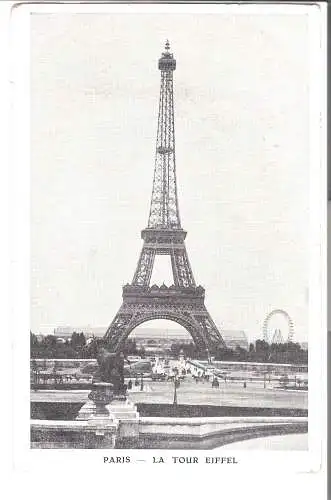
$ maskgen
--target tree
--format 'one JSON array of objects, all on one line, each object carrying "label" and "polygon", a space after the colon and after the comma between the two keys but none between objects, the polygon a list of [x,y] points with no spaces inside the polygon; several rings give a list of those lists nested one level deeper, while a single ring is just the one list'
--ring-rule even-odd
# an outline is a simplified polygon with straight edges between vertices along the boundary
[{"label": "tree", "polygon": [[180,355],[179,354],[181,350],[181,345],[177,343],[173,343],[170,348],[171,350],[171,354],[176,357]]},{"label": "tree", "polygon": [[145,348],[143,346],[137,351],[137,355],[138,354],[143,358],[145,357],[146,353]]},{"label": "tree", "polygon": [[264,340],[257,339],[255,343],[255,351],[258,353],[265,353],[269,351],[269,344]]},{"label": "tree", "polygon": [[33,348],[33,347],[38,345],[39,344],[37,336],[31,332],[31,329],[30,332],[30,347]]},{"label": "tree", "polygon": [[236,360],[236,355],[234,351],[225,347],[220,347],[216,350],[215,355],[215,359],[217,360],[232,361]]},{"label": "tree", "polygon": [[82,347],[86,345],[86,340],[85,336],[83,332],[82,331],[79,335],[79,343],[80,347]]},{"label": "tree", "polygon": [[77,332],[73,332],[71,336],[71,338],[70,343],[73,349],[76,349],[80,344],[80,336]]},{"label": "tree", "polygon": [[31,369],[33,377],[33,382],[36,383],[38,382],[39,376],[39,368],[37,363],[35,359],[32,359],[31,364]]},{"label": "tree", "polygon": [[185,357],[193,359],[195,359],[198,357],[199,353],[199,352],[196,346],[192,341],[190,344],[187,344],[182,346]]},{"label": "tree", "polygon": [[238,345],[237,345],[235,349],[235,352],[237,360],[241,362],[242,361],[246,361],[247,359],[247,351]]},{"label": "tree", "polygon": [[55,347],[56,345],[56,337],[53,335],[47,335],[43,340],[43,344],[47,346],[48,347]]},{"label": "tree", "polygon": [[127,341],[125,343],[123,351],[126,356],[131,355],[133,355],[137,354],[137,348],[136,341],[133,339],[127,339]]}]

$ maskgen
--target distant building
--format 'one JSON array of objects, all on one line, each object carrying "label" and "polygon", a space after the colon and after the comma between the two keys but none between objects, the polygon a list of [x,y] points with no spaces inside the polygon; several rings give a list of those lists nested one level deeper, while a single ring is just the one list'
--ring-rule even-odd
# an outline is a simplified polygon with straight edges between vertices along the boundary
[{"label": "distant building", "polygon": [[[138,327],[130,334],[129,339],[136,341],[137,347],[143,347],[149,351],[161,351],[163,349],[170,349],[172,344],[190,344],[194,342],[190,334],[185,329],[176,329],[148,328]],[[66,339],[70,338],[74,332],[79,333],[83,332],[86,338],[93,337],[103,337],[108,327],[71,327],[67,326],[65,327],[58,327],[54,329],[54,335],[59,338]],[[234,349],[238,346],[244,349],[248,350],[249,344],[244,331],[228,330],[223,330],[221,334],[228,348]]]},{"label": "distant building", "polygon": [[280,344],[284,343],[284,340],[280,329],[275,329],[272,339],[272,344]]},{"label": "distant building", "polygon": [[230,349],[234,349],[237,347],[247,350],[249,349],[249,344],[248,340],[244,331],[230,330],[221,330],[221,334],[225,342],[227,348]]},{"label": "distant building", "polygon": [[166,349],[170,349],[172,344],[190,344],[194,342],[190,334],[184,330],[172,330],[157,328],[138,328],[133,331],[129,338],[135,341],[137,346],[140,347],[144,346],[146,352],[149,351],[161,352],[161,351]]},{"label": "distant building", "polygon": [[56,339],[56,343],[59,344],[64,344],[66,341],[67,340],[61,337],[57,337]]},{"label": "distant building", "polygon": [[88,338],[93,336],[98,337],[103,337],[106,332],[107,327],[95,327],[85,326],[75,327],[65,326],[63,327],[58,327],[54,329],[54,336],[60,338],[67,339],[71,338],[73,333],[83,333],[87,339]]}]

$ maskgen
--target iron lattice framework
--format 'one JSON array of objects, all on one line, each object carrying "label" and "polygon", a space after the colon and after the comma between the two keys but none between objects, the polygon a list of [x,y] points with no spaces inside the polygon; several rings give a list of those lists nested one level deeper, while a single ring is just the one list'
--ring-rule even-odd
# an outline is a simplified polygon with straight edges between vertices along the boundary
[{"label": "iron lattice framework", "polygon": [[149,228],[180,229],[181,226],[178,205],[176,176],[175,147],[174,118],[173,81],[173,72],[176,68],[176,61],[169,52],[169,45],[167,42],[165,51],[159,61],[159,68],[161,72],[161,79],[157,137],[155,159],[155,164],[152,197],[148,225]]},{"label": "iron lattice framework", "polygon": [[[204,304],[205,292],[204,288],[196,285],[185,246],[186,231],[181,228],[177,191],[175,149],[173,82],[173,73],[176,68],[176,61],[170,51],[169,41],[165,43],[165,50],[159,60],[158,67],[161,72],[161,80],[155,162],[152,195],[147,229],[142,230],[143,246],[132,282],[123,287],[123,303],[106,333],[105,337],[111,350],[118,351],[122,349],[126,339],[133,329],[145,321],[156,319],[166,319],[174,321],[186,328],[200,351],[207,355],[212,354],[216,348],[225,344],[215,324],[212,320]],[[174,284],[169,287],[165,285],[157,286],[150,283],[156,255],[170,255]]]}]

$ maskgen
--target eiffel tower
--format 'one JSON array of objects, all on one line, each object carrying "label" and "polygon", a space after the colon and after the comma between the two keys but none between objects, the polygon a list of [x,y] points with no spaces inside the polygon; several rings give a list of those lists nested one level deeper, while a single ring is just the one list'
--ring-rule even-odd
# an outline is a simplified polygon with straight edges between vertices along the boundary
[{"label": "eiffel tower", "polygon": [[[105,335],[109,350],[118,352],[122,349],[127,338],[134,328],[146,321],[157,319],[171,320],[183,326],[191,335],[202,356],[208,357],[219,347],[225,347],[224,341],[204,304],[205,292],[204,287],[196,285],[185,245],[186,231],[182,229],[178,205],[176,175],[174,119],[173,72],[177,67],[168,40],[157,66],[161,74],[157,137],[152,195],[147,228],[141,231],[143,245],[132,283],[123,286],[123,302]],[[156,255],[170,255],[174,284],[170,286],[150,284],[155,259]]]}]

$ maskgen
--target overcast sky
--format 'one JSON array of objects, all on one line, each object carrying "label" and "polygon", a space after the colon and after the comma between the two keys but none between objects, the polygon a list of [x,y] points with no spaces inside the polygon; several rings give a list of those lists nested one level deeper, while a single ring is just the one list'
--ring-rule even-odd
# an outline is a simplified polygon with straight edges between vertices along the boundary
[{"label": "overcast sky", "polygon": [[[32,129],[31,214],[32,294],[31,327],[33,331],[46,333],[61,325],[109,325],[121,304],[122,285],[132,280],[142,244],[139,233],[147,224],[153,176],[160,75],[156,64],[167,37],[177,62],[174,80],[176,150],[179,205],[183,229],[188,230],[187,248],[196,282],[206,288],[206,304],[219,329],[243,329],[251,339],[260,336],[264,317],[274,309],[285,309],[294,321],[296,340],[307,340],[308,260],[307,248],[309,141],[309,76],[307,16],[301,15],[83,14],[33,14],[31,24],[31,121]],[[280,320],[281,331],[286,335],[285,323]],[[167,282],[158,272],[154,278]]]}]

